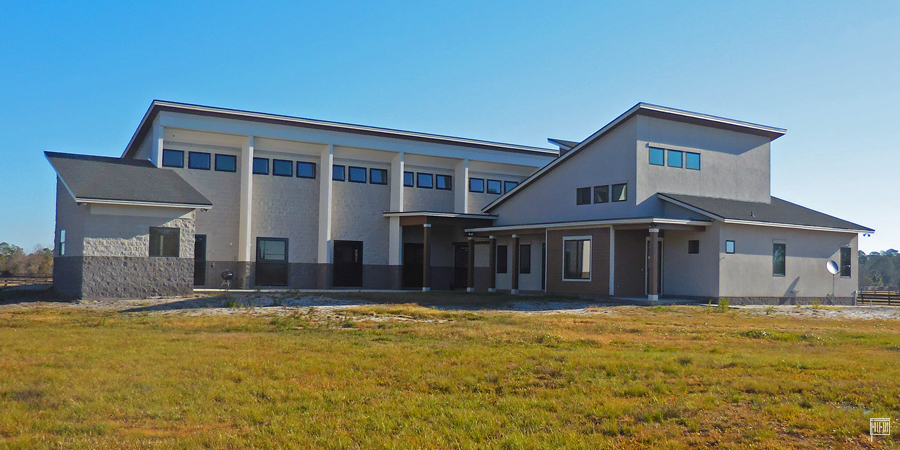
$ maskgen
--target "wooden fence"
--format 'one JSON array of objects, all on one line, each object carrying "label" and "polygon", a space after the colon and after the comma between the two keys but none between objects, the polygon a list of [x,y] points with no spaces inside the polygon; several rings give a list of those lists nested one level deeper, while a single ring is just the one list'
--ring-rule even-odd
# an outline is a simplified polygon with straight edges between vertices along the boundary
[{"label": "wooden fence", "polygon": [[872,306],[876,305],[883,306],[885,305],[890,306],[900,306],[900,291],[859,291],[857,297],[857,305],[862,306]]},{"label": "wooden fence", "polygon": [[52,277],[40,277],[21,275],[13,275],[8,277],[4,277],[0,276],[0,289],[8,287],[13,287],[25,285],[46,284],[52,284]]}]

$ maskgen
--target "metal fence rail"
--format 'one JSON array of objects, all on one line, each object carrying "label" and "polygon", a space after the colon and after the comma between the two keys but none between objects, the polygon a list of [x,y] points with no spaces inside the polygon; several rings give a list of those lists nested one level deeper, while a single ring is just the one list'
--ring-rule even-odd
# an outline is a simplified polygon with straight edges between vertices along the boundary
[{"label": "metal fence rail", "polygon": [[44,284],[48,284],[52,283],[52,277],[40,276],[16,275],[12,275],[10,276],[0,276],[0,288],[13,287],[25,285]]},{"label": "metal fence rail", "polygon": [[858,291],[857,304],[863,306],[868,305],[870,306],[875,305],[900,306],[900,291]]}]

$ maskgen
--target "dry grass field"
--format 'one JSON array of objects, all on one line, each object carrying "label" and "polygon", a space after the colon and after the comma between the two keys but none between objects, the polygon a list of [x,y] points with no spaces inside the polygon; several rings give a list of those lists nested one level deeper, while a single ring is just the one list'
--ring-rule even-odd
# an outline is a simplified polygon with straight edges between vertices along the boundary
[{"label": "dry grass field", "polygon": [[[879,438],[869,444],[869,417],[900,417],[900,331],[895,320],[830,320],[692,306],[591,308],[578,314],[450,310],[405,304],[350,307],[324,314],[302,306],[279,316],[254,308],[233,307],[241,314],[202,316],[80,310],[55,305],[0,310],[0,448],[555,448],[821,448],[898,448],[895,439]],[[404,294],[403,301],[416,302],[415,296]]]}]

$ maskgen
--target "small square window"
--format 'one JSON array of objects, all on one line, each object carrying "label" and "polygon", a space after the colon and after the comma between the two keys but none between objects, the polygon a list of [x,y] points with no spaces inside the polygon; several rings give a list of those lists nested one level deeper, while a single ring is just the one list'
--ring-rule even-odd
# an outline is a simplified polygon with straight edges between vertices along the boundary
[{"label": "small square window", "polygon": [[300,178],[309,178],[314,179],[316,176],[316,164],[309,162],[296,162],[296,176]]},{"label": "small square window", "polygon": [[593,203],[605,203],[609,202],[609,188],[608,184],[603,186],[596,186],[593,188],[594,198]]},{"label": "small square window", "polygon": [[345,181],[345,166],[341,165],[333,165],[333,174],[332,179],[335,181]]},{"label": "small square window", "polygon": [[699,240],[689,240],[688,243],[688,253],[691,254],[699,254],[700,242]]},{"label": "small square window", "polygon": [[349,181],[356,183],[367,183],[367,172],[366,168],[350,166],[349,169]]},{"label": "small square window", "polygon": [[372,168],[370,171],[370,183],[373,184],[385,185],[388,183],[387,170],[385,169],[379,169]]},{"label": "small square window", "polygon": [[253,173],[255,174],[268,175],[269,171],[269,160],[266,158],[261,158],[253,157]]},{"label": "small square window", "polygon": [[624,184],[620,184],[612,185],[612,202],[621,202],[627,200],[627,184],[623,183]]},{"label": "small square window", "polygon": [[293,177],[293,162],[288,160],[273,159],[272,165],[273,175],[278,176]]},{"label": "small square window", "polygon": [[731,240],[726,240],[725,246],[725,250],[727,254],[734,254],[735,252],[735,241]]},{"label": "small square window", "polygon": [[215,170],[225,172],[236,172],[236,156],[232,155],[216,154],[215,157]]},{"label": "small square window", "polygon": [[478,178],[469,178],[469,192],[483,193],[485,188],[484,179]]},{"label": "small square window", "polygon": [[501,181],[497,180],[487,180],[487,193],[492,194],[502,194],[502,185]]},{"label": "small square window", "polygon": [[163,149],[163,158],[162,165],[165,167],[184,168],[184,152],[176,150],[169,150]]},{"label": "small square window", "polygon": [[649,150],[649,164],[654,165],[663,166],[665,157],[664,150],[660,148],[650,147]]},{"label": "small square window", "polygon": [[505,181],[504,184],[504,192],[508,192],[515,188],[518,184],[518,182],[510,181]]},{"label": "small square window", "polygon": [[414,187],[414,173],[412,172],[404,172],[404,186],[407,187]]},{"label": "small square window", "polygon": [[211,166],[211,153],[193,152],[189,152],[188,159],[188,165],[190,169],[210,170]]},{"label": "small square window", "polygon": [[579,205],[591,204],[591,187],[585,187],[583,188],[578,188],[576,192],[577,195],[576,204]]},{"label": "small square window", "polygon": [[436,175],[436,188],[440,190],[452,190],[452,177],[447,175]]},{"label": "small square window", "polygon": [[154,257],[179,257],[180,237],[180,229],[167,227],[150,227],[150,243],[149,256]]},{"label": "small square window", "polygon": [[679,168],[683,167],[683,152],[674,150],[668,150],[668,167],[674,167]]},{"label": "small square window", "polygon": [[700,162],[700,153],[693,153],[687,152],[689,153],[685,153],[685,168],[695,170],[700,170],[701,165]]},{"label": "small square window", "polygon": [[417,187],[430,189],[434,187],[433,175],[429,173],[417,173]]}]

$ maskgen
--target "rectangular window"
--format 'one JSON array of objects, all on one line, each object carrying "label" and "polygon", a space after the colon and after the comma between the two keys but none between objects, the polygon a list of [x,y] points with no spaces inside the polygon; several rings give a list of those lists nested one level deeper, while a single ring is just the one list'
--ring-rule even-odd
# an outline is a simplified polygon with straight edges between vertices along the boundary
[{"label": "rectangular window", "polygon": [[215,171],[232,172],[236,172],[236,156],[231,155],[215,154]]},{"label": "rectangular window", "polygon": [[257,174],[268,175],[269,171],[269,160],[266,158],[261,158],[253,157],[253,174]]},{"label": "rectangular window", "polygon": [[356,183],[367,183],[367,172],[366,168],[350,166],[349,169],[349,181]]},{"label": "rectangular window", "polygon": [[694,153],[686,152],[685,155],[685,168],[695,170],[700,170],[701,165],[700,162],[700,153]]},{"label": "rectangular window", "polygon": [[726,240],[725,250],[727,254],[734,254],[735,252],[735,241],[731,240]]},{"label": "rectangular window", "polygon": [[428,173],[417,173],[417,187],[430,189],[433,188],[433,175]]},{"label": "rectangular window", "polygon": [[510,181],[505,181],[504,184],[504,192],[508,192],[515,188],[518,184],[518,182]]},{"label": "rectangular window", "polygon": [[257,238],[257,260],[265,262],[283,262],[287,261],[288,241],[287,239],[275,238],[261,238]]},{"label": "rectangular window", "polygon": [[335,181],[345,181],[345,166],[341,165],[333,165],[333,170],[332,179]]},{"label": "rectangular window", "polygon": [[773,276],[782,277],[786,275],[786,244],[780,243],[774,243],[773,246]]},{"label": "rectangular window", "polygon": [[573,238],[571,239],[564,239],[564,271],[563,276],[564,280],[591,280],[591,240],[588,238]]},{"label": "rectangular window", "polygon": [[180,237],[180,228],[158,227],[150,227],[150,243],[149,256],[154,257],[179,257]]},{"label": "rectangular window", "polygon": [[840,250],[840,277],[852,277],[852,249],[848,247],[842,247]]},{"label": "rectangular window", "polygon": [[188,157],[188,167],[191,169],[210,170],[211,166],[211,153],[195,152],[189,152]]},{"label": "rectangular window", "polygon": [[624,184],[620,184],[612,185],[612,202],[621,202],[627,200],[627,184],[623,183]]},{"label": "rectangular window", "polygon": [[184,168],[184,152],[177,150],[171,150],[163,149],[163,159],[162,163],[163,167],[167,167]]},{"label": "rectangular window", "polygon": [[469,178],[469,191],[472,192],[483,193],[485,189],[484,179],[478,178]]},{"label": "rectangular window", "polygon": [[578,188],[576,191],[576,204],[580,205],[591,204],[591,187],[585,187],[583,188]]},{"label": "rectangular window", "polygon": [[609,202],[609,185],[603,186],[596,186],[593,188],[594,196],[594,203],[605,203]]},{"label": "rectangular window", "polygon": [[654,165],[663,166],[664,164],[665,154],[664,150],[660,148],[650,147],[649,150],[649,164]]},{"label": "rectangular window", "polygon": [[531,244],[524,244],[519,246],[519,274],[531,274]]},{"label": "rectangular window", "polygon": [[487,180],[487,193],[492,194],[502,194],[502,185],[501,181],[497,180]]},{"label": "rectangular window", "polygon": [[278,176],[293,177],[293,162],[288,160],[273,159],[272,163],[272,167],[273,175]]},{"label": "rectangular window", "polygon": [[452,177],[447,175],[436,175],[436,188],[440,190],[452,190]]},{"label": "rectangular window", "polygon": [[412,172],[404,172],[404,186],[409,187],[414,187],[414,173]]},{"label": "rectangular window", "polygon": [[697,254],[699,253],[700,241],[698,240],[689,240],[688,243],[688,253],[691,254]]},{"label": "rectangular window", "polygon": [[675,167],[679,168],[683,167],[683,152],[674,150],[668,150],[668,167]]},{"label": "rectangular window", "polygon": [[296,162],[296,176],[300,178],[309,178],[314,179],[316,176],[316,164],[309,162]]},{"label": "rectangular window", "polygon": [[60,230],[59,247],[59,254],[60,256],[64,256],[66,252],[66,230],[62,229],[64,230]]},{"label": "rectangular window", "polygon": [[385,169],[379,169],[372,168],[370,171],[370,183],[373,184],[385,185],[388,183],[387,170]]},{"label": "rectangular window", "polygon": [[508,256],[508,249],[507,245],[497,245],[497,257],[496,266],[498,274],[505,274],[508,270],[507,266]]}]

